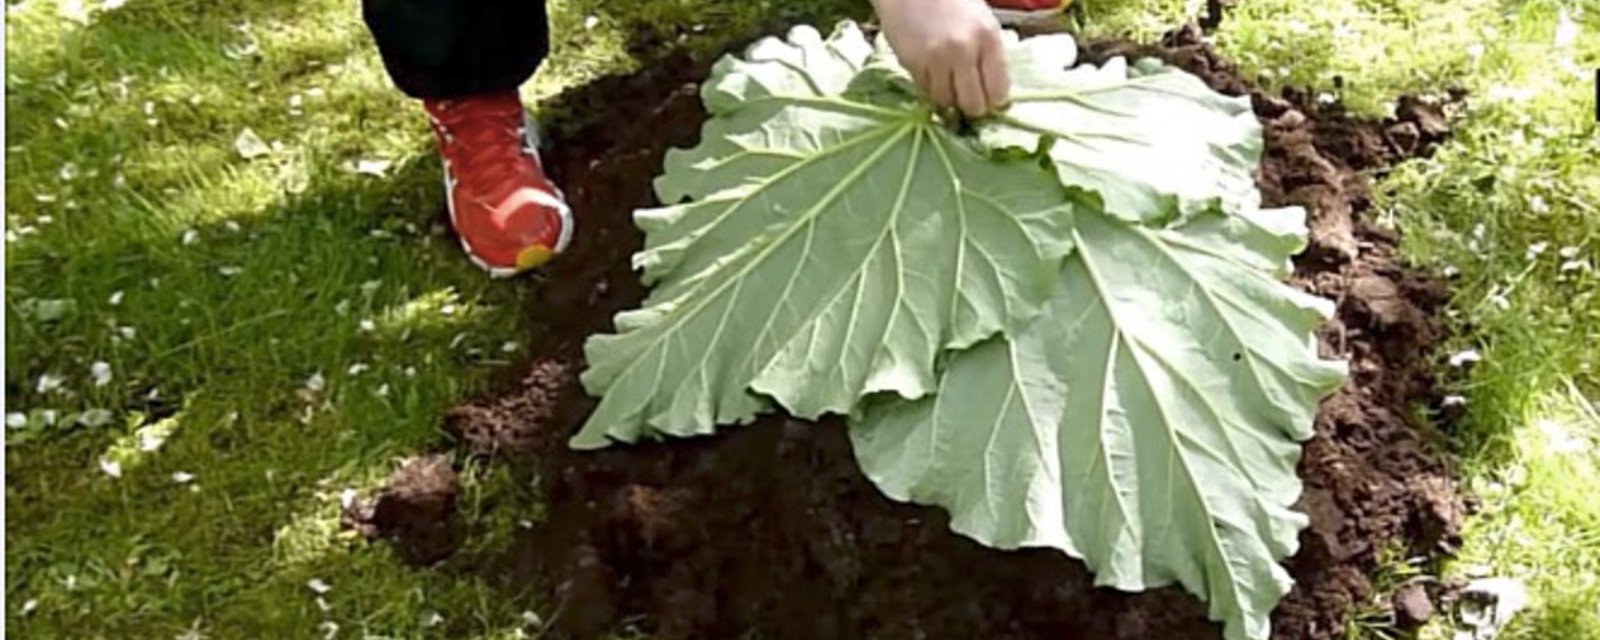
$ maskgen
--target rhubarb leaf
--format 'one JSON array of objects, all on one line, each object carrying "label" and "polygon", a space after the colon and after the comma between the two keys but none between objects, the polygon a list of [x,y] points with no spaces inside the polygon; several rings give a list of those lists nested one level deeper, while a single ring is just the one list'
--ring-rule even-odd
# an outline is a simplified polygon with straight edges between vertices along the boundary
[{"label": "rhubarb leaf", "polygon": [[917,97],[908,78],[882,47],[873,48],[856,26],[846,24],[826,41],[808,26],[756,44],[746,56],[723,58],[702,90],[709,116],[698,148],[672,153],[655,188],[666,207],[641,211],[635,219],[646,235],[646,248],[634,258],[653,290],[641,309],[618,315],[616,334],[595,336],[586,344],[585,388],[601,402],[571,444],[582,449],[664,435],[710,434],[717,425],[747,422],[773,401],[799,418],[851,411],[864,395],[883,391],[914,399],[931,392],[936,382],[935,359],[944,350],[965,348],[1002,330],[1026,325],[1052,291],[1068,243],[1069,203],[1041,158],[1009,154],[1003,159],[942,123]]},{"label": "rhubarb leaf", "polygon": [[1100,202],[1107,213],[1121,219],[1162,225],[1218,205],[1229,211],[1257,208],[1260,199],[1252,178],[1261,154],[1261,130],[1248,98],[1227,96],[1213,91],[1197,77],[1152,58],[1129,62],[1118,56],[1101,65],[1076,65],[1077,50],[1071,36],[1050,34],[1010,43],[1006,51],[1012,79],[1012,100],[1008,110],[979,124],[981,139],[995,147],[1031,150],[1047,145],[1061,182]]},{"label": "rhubarb leaf", "polygon": [[1319,400],[1342,380],[1344,366],[1319,359],[1311,332],[1331,311],[1329,303],[1278,282],[1288,257],[1303,244],[1302,212],[1293,209],[1199,214],[1180,226],[1159,231],[1092,212],[1075,212],[1075,250],[1045,311],[1028,329],[952,355],[935,395],[913,402],[894,398],[872,399],[850,430],[863,471],[891,498],[941,506],[952,514],[951,528],[994,548],[1053,547],[1084,560],[1100,584],[1134,592],[1177,582],[1204,600],[1231,640],[1265,640],[1269,634],[1268,614],[1292,583],[1277,561],[1293,553],[1304,516],[1290,509],[1302,489],[1295,471],[1301,442],[1309,438]]}]

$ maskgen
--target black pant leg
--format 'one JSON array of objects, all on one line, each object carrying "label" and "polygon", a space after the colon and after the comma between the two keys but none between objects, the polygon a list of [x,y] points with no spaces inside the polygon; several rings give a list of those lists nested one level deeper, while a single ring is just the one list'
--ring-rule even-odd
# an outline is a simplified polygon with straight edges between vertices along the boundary
[{"label": "black pant leg", "polygon": [[544,0],[363,0],[363,14],[394,84],[410,96],[418,98],[445,99],[514,88],[529,79],[548,52],[548,28]]}]

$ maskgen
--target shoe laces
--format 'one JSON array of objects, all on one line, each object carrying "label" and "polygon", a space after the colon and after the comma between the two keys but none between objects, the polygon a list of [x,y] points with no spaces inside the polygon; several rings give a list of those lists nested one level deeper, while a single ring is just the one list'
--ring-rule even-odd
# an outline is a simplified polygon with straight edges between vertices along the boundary
[{"label": "shoe laces", "polygon": [[428,111],[438,137],[443,155],[450,161],[453,175],[473,175],[475,183],[499,186],[514,184],[532,173],[530,158],[526,155],[522,128],[526,126],[520,103],[513,99],[505,101],[481,98],[431,102]]}]

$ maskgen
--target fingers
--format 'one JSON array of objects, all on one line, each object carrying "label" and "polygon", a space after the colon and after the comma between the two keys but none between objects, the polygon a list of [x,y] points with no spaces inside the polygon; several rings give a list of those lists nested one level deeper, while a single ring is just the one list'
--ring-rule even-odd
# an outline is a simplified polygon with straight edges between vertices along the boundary
[{"label": "fingers", "polygon": [[957,108],[970,117],[981,116],[1004,105],[1008,99],[1009,81],[1000,34],[997,27],[993,29],[982,29],[968,37],[954,40],[943,47],[933,72],[925,79],[929,97],[942,106]]},{"label": "fingers", "polygon": [[980,52],[978,67],[981,77],[982,87],[987,100],[987,108],[991,110],[998,109],[1009,103],[1009,77],[1005,62],[1003,45],[998,31],[993,31],[985,40],[984,45]]},{"label": "fingers", "polygon": [[923,84],[927,91],[931,100],[936,104],[948,107],[953,107],[957,105],[956,95],[953,83],[954,78],[952,69],[946,65],[935,64],[931,66]]},{"label": "fingers", "polygon": [[954,75],[955,103],[966,115],[973,117],[981,116],[988,111],[990,105],[977,63],[959,66]]}]

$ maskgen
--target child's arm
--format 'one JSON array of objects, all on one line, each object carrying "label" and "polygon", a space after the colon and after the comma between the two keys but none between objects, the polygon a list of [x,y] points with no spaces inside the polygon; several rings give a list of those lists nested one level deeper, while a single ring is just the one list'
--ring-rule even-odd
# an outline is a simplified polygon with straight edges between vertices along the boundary
[{"label": "child's arm", "polygon": [[959,108],[969,115],[977,116],[1003,105],[1007,99],[1009,84],[1004,58],[999,24],[983,0],[873,0],[885,35],[900,61],[913,75],[924,92],[938,104]]}]

